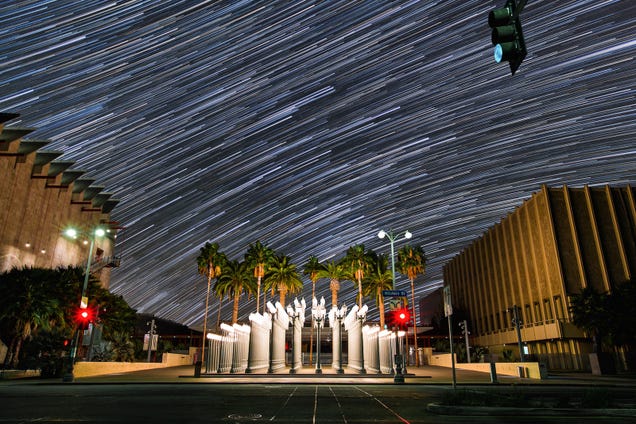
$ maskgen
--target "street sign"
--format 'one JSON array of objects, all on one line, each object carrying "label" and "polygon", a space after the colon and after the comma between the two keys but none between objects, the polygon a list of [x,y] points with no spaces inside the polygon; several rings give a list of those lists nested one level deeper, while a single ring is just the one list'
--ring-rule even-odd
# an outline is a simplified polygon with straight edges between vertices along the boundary
[{"label": "street sign", "polygon": [[383,290],[382,293],[383,297],[406,297],[408,293],[404,290]]},{"label": "street sign", "polygon": [[447,317],[453,314],[452,304],[451,299],[451,290],[450,286],[444,286],[443,291],[444,304],[444,308],[445,316]]}]

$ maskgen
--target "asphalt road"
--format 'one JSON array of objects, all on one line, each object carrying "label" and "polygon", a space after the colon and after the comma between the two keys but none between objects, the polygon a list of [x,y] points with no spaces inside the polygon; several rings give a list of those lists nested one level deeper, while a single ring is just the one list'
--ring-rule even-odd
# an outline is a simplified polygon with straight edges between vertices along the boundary
[{"label": "asphalt road", "polygon": [[[201,423],[244,423],[248,422],[293,423],[561,423],[636,423],[636,416],[616,416],[608,415],[582,416],[556,410],[539,410],[526,414],[516,411],[467,409],[454,411],[447,415],[439,415],[428,410],[427,405],[438,401],[444,394],[457,389],[435,378],[407,379],[407,384],[393,384],[392,379],[384,379],[382,384],[370,377],[357,379],[354,375],[335,380],[321,378],[303,377],[292,379],[287,376],[224,377],[216,378],[192,378],[188,367],[181,370],[166,370],[96,378],[77,379],[73,384],[50,380],[0,381],[0,423],[176,423],[180,424]],[[577,382],[569,386],[551,383],[524,386],[503,384],[496,385],[472,384],[471,388],[489,392],[496,397],[499,390],[518,390],[532,392],[584,391],[590,386]],[[609,389],[624,397],[636,392],[633,385],[628,384],[623,386],[607,385]],[[457,376],[460,383],[465,376],[461,374]]]}]

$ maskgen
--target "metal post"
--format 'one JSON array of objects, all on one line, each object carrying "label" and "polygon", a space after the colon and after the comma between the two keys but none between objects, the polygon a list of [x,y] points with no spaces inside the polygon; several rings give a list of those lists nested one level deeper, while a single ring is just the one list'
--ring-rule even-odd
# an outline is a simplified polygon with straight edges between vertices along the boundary
[{"label": "metal post", "polygon": [[525,361],[525,356],[523,351],[523,347],[521,331],[520,326],[519,309],[517,305],[513,305],[514,322],[515,324],[518,341],[518,346],[520,354],[520,361],[523,362]]},{"label": "metal post", "polygon": [[449,335],[450,345],[450,349],[452,365],[452,387],[456,389],[456,375],[455,364],[454,349],[453,345],[452,324],[452,315],[448,315]]},{"label": "metal post", "polygon": [[[147,362],[151,362],[151,355],[153,338],[155,323],[154,317],[150,323],[150,328],[148,342],[148,347]],[[202,337],[203,337],[205,341],[205,333]]]},{"label": "metal post", "polygon": [[471,363],[470,349],[469,342],[469,336],[468,338],[469,333],[467,324],[467,320],[463,320],[463,327],[465,336],[465,340],[467,356],[467,363]]}]

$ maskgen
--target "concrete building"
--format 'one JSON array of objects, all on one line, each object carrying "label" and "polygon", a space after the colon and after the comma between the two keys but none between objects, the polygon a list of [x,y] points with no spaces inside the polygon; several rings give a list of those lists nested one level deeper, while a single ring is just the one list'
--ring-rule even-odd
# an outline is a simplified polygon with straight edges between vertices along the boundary
[{"label": "concrete building", "polygon": [[[61,159],[62,152],[45,149],[49,141],[43,140],[23,139],[34,129],[12,127],[6,128],[5,124],[19,116],[18,114],[0,113],[0,240],[0,273],[15,267],[31,266],[36,267],[50,267],[74,265],[86,266],[89,247],[88,241],[92,231],[99,226],[108,232],[105,237],[95,237],[95,244],[92,273],[99,278],[106,289],[109,285],[111,267],[119,265],[119,260],[114,254],[114,242],[119,226],[110,220],[110,213],[119,201],[111,198],[113,193],[104,192],[104,187],[95,184],[95,180],[84,176],[85,171],[72,169],[74,162]],[[64,230],[70,227],[78,229],[78,237],[74,239],[64,236]]]},{"label": "concrete building", "polygon": [[625,187],[613,187],[549,188],[545,186],[451,260],[444,268],[444,282],[451,287],[453,304],[468,313],[473,345],[487,346],[492,354],[511,349],[519,358],[518,339],[513,320],[513,307],[517,305],[520,316],[521,337],[527,353],[544,362],[552,369],[589,369],[588,353],[592,350],[590,341],[582,331],[573,325],[568,306],[571,296],[580,292],[583,287],[591,286],[600,292],[610,291],[617,285],[633,279],[636,272],[636,191],[629,185]]}]

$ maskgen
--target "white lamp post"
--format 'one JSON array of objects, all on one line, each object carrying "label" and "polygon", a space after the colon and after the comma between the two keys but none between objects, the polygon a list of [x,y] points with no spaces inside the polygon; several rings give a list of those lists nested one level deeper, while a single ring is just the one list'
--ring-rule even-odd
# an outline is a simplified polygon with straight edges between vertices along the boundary
[{"label": "white lamp post", "polygon": [[[341,308],[333,307],[329,314],[329,319],[333,326],[337,328],[338,338],[337,363],[334,365],[338,365],[336,369],[337,374],[343,374],[344,370],[342,366],[343,361],[342,354],[342,324],[347,312],[347,307],[344,303]],[[332,342],[336,343],[336,339]],[[335,320],[335,326],[333,325]]]},{"label": "white lamp post", "polygon": [[315,297],[314,297],[312,301],[312,316],[314,319],[314,324],[317,329],[317,341],[316,352],[317,352],[315,373],[318,374],[322,373],[320,355],[321,350],[320,346],[321,340],[320,342],[321,329],[324,325],[324,319],[326,314],[325,301],[324,297],[322,297],[319,303]]},{"label": "white lamp post", "polygon": [[[302,366],[301,354],[302,334],[302,322],[304,322],[306,304],[304,299],[300,302],[295,298],[293,304],[289,304],[286,308],[288,316],[292,318],[292,364],[289,372],[292,374],[296,373]],[[298,325],[299,321],[301,325]]]}]

